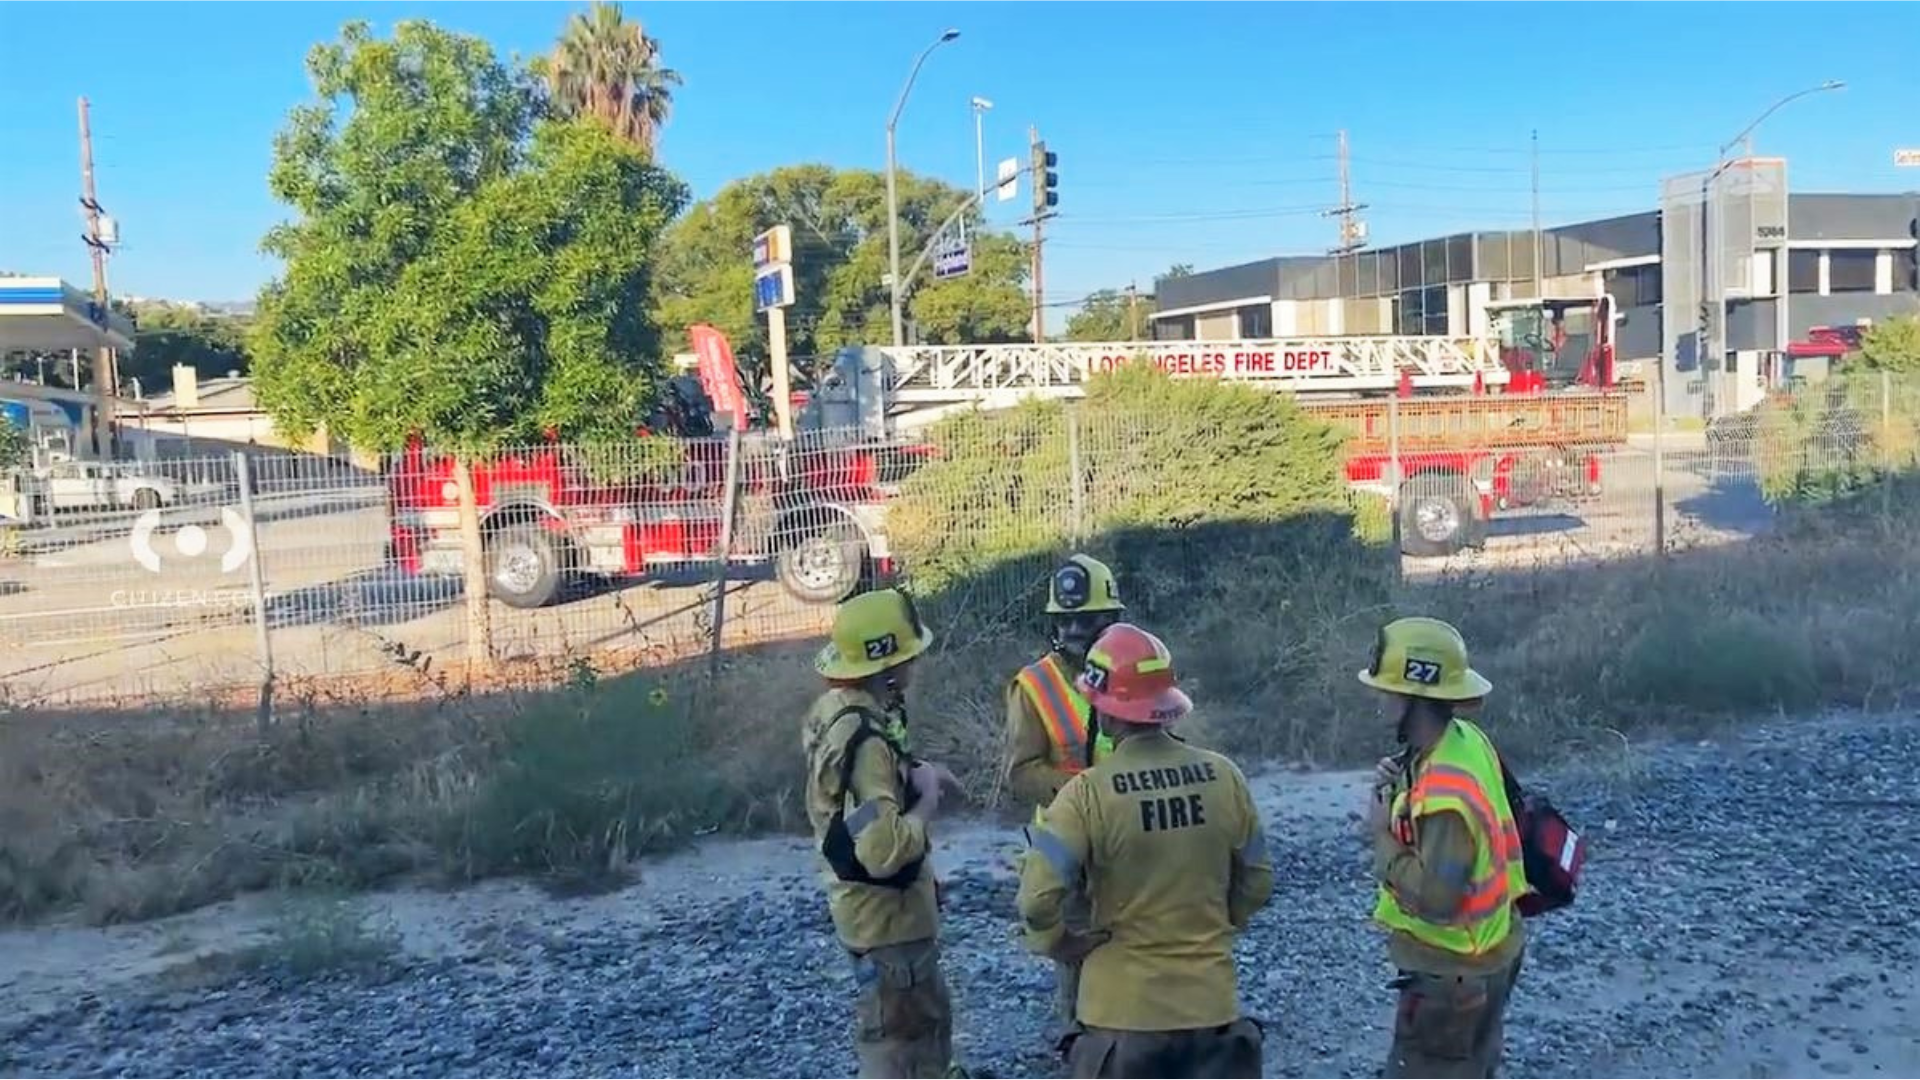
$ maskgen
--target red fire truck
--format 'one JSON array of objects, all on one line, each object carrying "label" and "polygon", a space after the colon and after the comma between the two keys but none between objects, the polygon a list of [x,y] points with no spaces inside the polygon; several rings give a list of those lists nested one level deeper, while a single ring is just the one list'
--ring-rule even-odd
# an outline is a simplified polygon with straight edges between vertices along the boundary
[{"label": "red fire truck", "polygon": [[[1613,390],[1612,309],[1606,297],[1491,304],[1489,334],[1471,338],[1359,336],[1258,341],[1079,343],[845,349],[804,410],[791,443],[756,429],[723,338],[697,333],[701,375],[677,379],[652,428],[677,434],[678,464],[633,479],[611,480],[572,450],[554,444],[496,456],[473,467],[490,590],[510,606],[539,607],[555,601],[570,575],[635,576],[711,560],[718,549],[724,510],[726,440],[712,427],[716,418],[743,427],[740,504],[730,551],[734,562],[769,565],[788,592],[810,602],[836,602],[893,569],[884,523],[886,501],[932,449],[895,434],[905,412],[925,422],[947,410],[1006,405],[1031,396],[1077,397],[1090,375],[1141,358],[1177,375],[1241,381],[1295,394],[1302,404],[1353,433],[1345,474],[1356,489],[1398,497],[1403,552],[1441,556],[1481,543],[1494,515],[1554,499],[1579,500],[1599,492],[1601,452],[1626,441],[1626,400]],[[409,572],[458,572],[461,550],[452,462],[414,445],[389,466],[392,561]]]},{"label": "red fire truck", "polygon": [[1605,295],[1494,302],[1486,306],[1486,331],[1467,337],[1385,335],[1253,340],[922,346],[883,350],[896,368],[889,382],[891,398],[930,417],[949,409],[1011,403],[1030,395],[1075,396],[1089,375],[1142,359],[1178,377],[1218,378],[1294,394],[1299,403],[1352,432],[1345,474],[1356,489],[1398,499],[1403,553],[1418,556],[1447,555],[1483,542],[1490,517],[1554,500],[1578,502],[1599,494],[1602,455],[1627,441],[1627,401],[1614,383],[1614,307]]},{"label": "red fire truck", "polygon": [[[634,577],[712,561],[722,538],[728,437],[714,428],[716,418],[742,424],[738,509],[728,553],[732,563],[770,565],[785,590],[807,602],[836,602],[892,569],[882,521],[886,499],[929,451],[923,446],[856,428],[849,413],[851,392],[842,379],[830,378],[805,403],[796,439],[788,443],[756,426],[723,339],[715,332],[699,336],[701,375],[676,377],[646,432],[671,433],[672,460],[645,468],[607,471],[582,450],[553,443],[493,456],[471,466],[491,594],[511,606],[534,609],[556,601],[571,576]],[[457,487],[451,459],[413,443],[386,467],[390,518],[389,561],[408,573],[458,573],[462,564]]]}]

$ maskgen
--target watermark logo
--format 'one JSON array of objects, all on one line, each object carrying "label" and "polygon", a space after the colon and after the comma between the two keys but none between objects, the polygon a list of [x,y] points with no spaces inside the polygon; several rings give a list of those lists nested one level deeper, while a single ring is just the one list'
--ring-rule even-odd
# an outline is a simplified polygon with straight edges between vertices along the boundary
[{"label": "watermark logo", "polygon": [[[231,507],[222,507],[220,511],[221,526],[230,536],[229,548],[220,556],[220,572],[230,573],[244,566],[253,555],[252,533],[243,514]],[[155,509],[143,512],[135,519],[131,533],[130,544],[133,557],[140,566],[152,573],[161,572],[165,558],[155,545],[154,534],[161,523],[160,511]],[[209,546],[209,532],[199,525],[186,524],[173,533],[171,546],[180,558],[196,559],[205,554]]]}]

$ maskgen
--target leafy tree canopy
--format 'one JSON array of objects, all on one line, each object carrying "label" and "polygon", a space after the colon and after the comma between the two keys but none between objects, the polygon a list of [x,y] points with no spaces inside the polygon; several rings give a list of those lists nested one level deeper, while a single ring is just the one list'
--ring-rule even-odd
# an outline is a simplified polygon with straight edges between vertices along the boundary
[{"label": "leafy tree canopy", "polygon": [[1154,299],[1151,295],[1131,296],[1120,290],[1105,289],[1090,293],[1079,310],[1069,317],[1066,327],[1066,336],[1070,341],[1091,342],[1118,342],[1148,339],[1151,335],[1150,317],[1154,309]]},{"label": "leafy tree canopy", "polygon": [[1873,370],[1884,370],[1899,373],[1920,373],[1920,316],[1897,316],[1874,324],[1863,334],[1858,359],[1863,367]]},{"label": "leafy tree canopy", "polygon": [[215,315],[193,306],[150,301],[127,304],[113,303],[136,321],[135,351],[120,356],[117,371],[124,388],[129,389],[136,378],[144,395],[170,391],[175,365],[191,366],[201,379],[225,377],[231,372],[248,373],[252,361],[245,341],[252,322],[247,317]]},{"label": "leafy tree canopy", "polygon": [[[736,181],[696,206],[669,231],[661,257],[659,322],[672,333],[676,348],[686,349],[685,327],[704,320],[726,333],[739,356],[765,359],[765,319],[754,312],[750,253],[753,237],[776,224],[788,224],[793,237],[796,302],[788,311],[789,354],[795,357],[824,356],[847,344],[883,344],[890,341],[887,223],[884,172],[836,169],[822,165],[798,165]],[[1027,247],[1008,234],[979,230],[975,216],[970,274],[935,282],[929,258],[911,280],[907,316],[918,325],[921,340],[933,342],[996,342],[1026,340],[1031,308],[1025,292]],[[898,179],[903,274],[927,243],[934,229],[966,200],[968,193],[937,181],[902,173]]]},{"label": "leafy tree canopy", "polygon": [[375,39],[364,23],[349,23],[337,42],[316,46],[307,62],[319,102],[297,107],[277,140],[270,186],[296,217],[271,231],[262,246],[285,261],[285,273],[263,291],[252,341],[257,395],[283,429],[298,436],[324,424],[360,447],[394,449],[416,432],[437,445],[476,450],[554,429],[573,439],[629,434],[651,406],[663,375],[656,332],[647,315],[655,241],[688,199],[684,185],[651,164],[647,152],[598,123],[547,120],[535,78],[502,63],[483,40],[409,20],[388,40]]},{"label": "leafy tree canopy", "polygon": [[661,64],[660,44],[636,21],[627,21],[619,4],[595,0],[586,12],[574,14],[550,56],[537,58],[532,69],[547,82],[553,106],[562,117],[590,116],[607,124],[620,136],[651,151],[671,113],[673,89],[682,83],[681,75]]},{"label": "leafy tree canopy", "polygon": [[[1152,339],[1150,317],[1156,309],[1156,299],[1150,288],[1130,296],[1125,290],[1103,289],[1089,295],[1075,314],[1069,318],[1066,329],[1067,340],[1089,342],[1112,342]],[[1193,269],[1187,264],[1175,264],[1155,280],[1167,280],[1191,275]]]},{"label": "leafy tree canopy", "polygon": [[29,464],[32,457],[32,443],[28,432],[8,418],[0,418],[0,470],[17,468]]}]

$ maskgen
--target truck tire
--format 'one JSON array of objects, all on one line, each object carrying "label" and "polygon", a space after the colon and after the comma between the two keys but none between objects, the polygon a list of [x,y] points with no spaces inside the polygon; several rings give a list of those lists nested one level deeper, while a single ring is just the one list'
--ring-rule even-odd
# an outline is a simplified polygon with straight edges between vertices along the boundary
[{"label": "truck tire", "polygon": [[839,603],[857,592],[865,573],[867,549],[864,535],[853,522],[837,516],[816,527],[788,536],[776,556],[776,577],[787,592],[803,602],[819,604]]},{"label": "truck tire", "polygon": [[1469,483],[1457,474],[1432,473],[1411,477],[1401,486],[1399,520],[1402,554],[1413,557],[1445,557],[1484,543],[1485,523],[1478,512],[1478,497]]},{"label": "truck tire", "polygon": [[489,595],[512,607],[530,610],[547,606],[559,595],[563,581],[558,548],[553,535],[536,523],[522,522],[508,525],[486,537],[485,546]]}]

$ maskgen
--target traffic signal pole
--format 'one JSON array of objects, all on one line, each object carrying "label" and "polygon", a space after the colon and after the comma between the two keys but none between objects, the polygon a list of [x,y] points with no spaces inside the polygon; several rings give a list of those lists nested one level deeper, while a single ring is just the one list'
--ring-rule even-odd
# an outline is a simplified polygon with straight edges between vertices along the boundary
[{"label": "traffic signal pole", "polygon": [[1056,212],[1058,176],[1051,169],[1057,162],[1057,156],[1048,151],[1039,136],[1037,126],[1030,126],[1030,137],[1033,202],[1032,230],[1032,300],[1033,342],[1045,342],[1044,313],[1044,221]]}]

